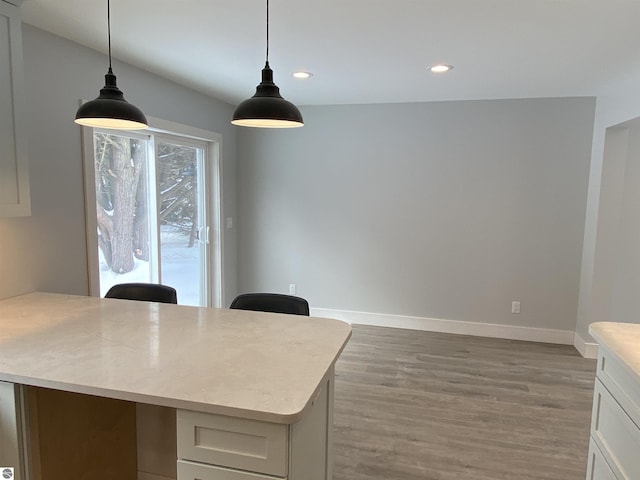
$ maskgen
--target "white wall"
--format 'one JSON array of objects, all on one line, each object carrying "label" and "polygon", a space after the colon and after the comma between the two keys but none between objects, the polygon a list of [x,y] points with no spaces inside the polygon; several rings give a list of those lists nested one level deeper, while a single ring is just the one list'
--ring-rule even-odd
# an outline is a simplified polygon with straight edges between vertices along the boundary
[{"label": "white wall", "polygon": [[[238,134],[239,290],[286,292],[289,283],[297,283],[298,294],[309,299],[312,307],[566,330],[574,331],[575,323],[595,99],[577,98],[379,105],[304,107],[305,128],[284,131],[241,130]],[[511,300],[521,301],[522,314],[511,315]]]},{"label": "white wall", "polygon": [[[82,166],[81,129],[73,121],[80,99],[94,99],[103,84],[108,62],[101,54],[24,24],[23,39],[29,134],[29,148],[32,203],[32,217],[0,220],[0,299],[35,290],[76,294],[88,294]],[[229,123],[233,107],[126,64],[114,62],[114,70],[126,98],[140,108],[148,115],[220,133],[223,137],[223,216],[235,216],[235,129]],[[236,293],[236,239],[234,230],[226,230],[224,239],[225,291],[231,299]]]},{"label": "white wall", "polygon": [[621,208],[618,216],[619,220],[619,238],[615,247],[616,257],[612,266],[614,274],[612,286],[611,319],[620,322],[640,323],[640,258],[640,119],[619,132],[626,137],[626,159],[624,173],[621,203]]},{"label": "white wall", "polygon": [[634,190],[640,186],[640,178],[638,172],[638,138],[640,131],[636,118],[640,118],[640,71],[632,72],[609,85],[597,99],[594,127],[591,167],[586,211],[585,230],[578,313],[576,331],[578,344],[594,342],[588,333],[589,324],[598,321],[640,322],[633,314],[637,295],[636,285],[640,285],[640,265],[636,260],[637,253],[633,245],[640,210]]}]

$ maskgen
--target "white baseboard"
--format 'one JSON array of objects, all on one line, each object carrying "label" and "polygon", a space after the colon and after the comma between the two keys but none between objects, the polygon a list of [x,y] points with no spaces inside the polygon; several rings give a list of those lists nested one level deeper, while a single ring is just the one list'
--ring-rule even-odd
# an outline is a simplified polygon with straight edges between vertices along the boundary
[{"label": "white baseboard", "polygon": [[311,316],[331,318],[345,321],[351,324],[358,324],[427,331],[517,340],[568,345],[575,345],[575,331],[570,331],[517,326],[439,319],[348,311],[319,308],[311,308]]},{"label": "white baseboard", "polygon": [[576,332],[574,336],[574,340],[573,345],[584,358],[595,359],[598,357],[598,343],[587,342]]}]

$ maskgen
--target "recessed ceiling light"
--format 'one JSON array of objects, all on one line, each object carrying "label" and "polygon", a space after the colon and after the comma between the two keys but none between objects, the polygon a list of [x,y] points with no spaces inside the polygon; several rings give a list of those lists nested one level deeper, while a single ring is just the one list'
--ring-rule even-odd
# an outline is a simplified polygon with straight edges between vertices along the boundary
[{"label": "recessed ceiling light", "polygon": [[429,68],[431,72],[436,73],[445,73],[453,69],[453,66],[444,64],[439,64],[429,67]]},{"label": "recessed ceiling light", "polygon": [[293,75],[296,78],[303,79],[307,79],[313,76],[314,75],[310,72],[302,71],[296,71],[298,72],[294,72]]}]

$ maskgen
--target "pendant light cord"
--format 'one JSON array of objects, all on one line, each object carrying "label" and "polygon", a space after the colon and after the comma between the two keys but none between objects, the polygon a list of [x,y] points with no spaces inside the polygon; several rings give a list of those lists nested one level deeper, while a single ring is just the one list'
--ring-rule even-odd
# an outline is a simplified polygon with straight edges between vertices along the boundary
[{"label": "pendant light cord", "polygon": [[269,52],[269,0],[266,0],[266,6],[267,10],[266,15],[266,63],[268,66]]},{"label": "pendant light cord", "polygon": [[108,24],[108,45],[109,67],[109,71],[111,74],[112,70],[111,47],[111,40],[110,19],[110,0],[107,0],[107,6],[108,10],[107,14]]}]

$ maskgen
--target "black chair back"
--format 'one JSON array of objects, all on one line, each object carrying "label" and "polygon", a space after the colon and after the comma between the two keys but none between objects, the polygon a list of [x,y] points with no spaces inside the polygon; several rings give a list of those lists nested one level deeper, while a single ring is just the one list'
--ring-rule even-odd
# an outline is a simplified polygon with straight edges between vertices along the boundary
[{"label": "black chair back", "polygon": [[309,316],[309,304],[304,298],[289,295],[270,293],[249,293],[237,296],[230,305],[230,309],[236,309],[288,314]]},{"label": "black chair back", "polygon": [[133,300],[153,302],[177,304],[177,293],[174,288],[166,285],[143,283],[124,283],[112,286],[106,294],[104,298],[112,298]]}]

